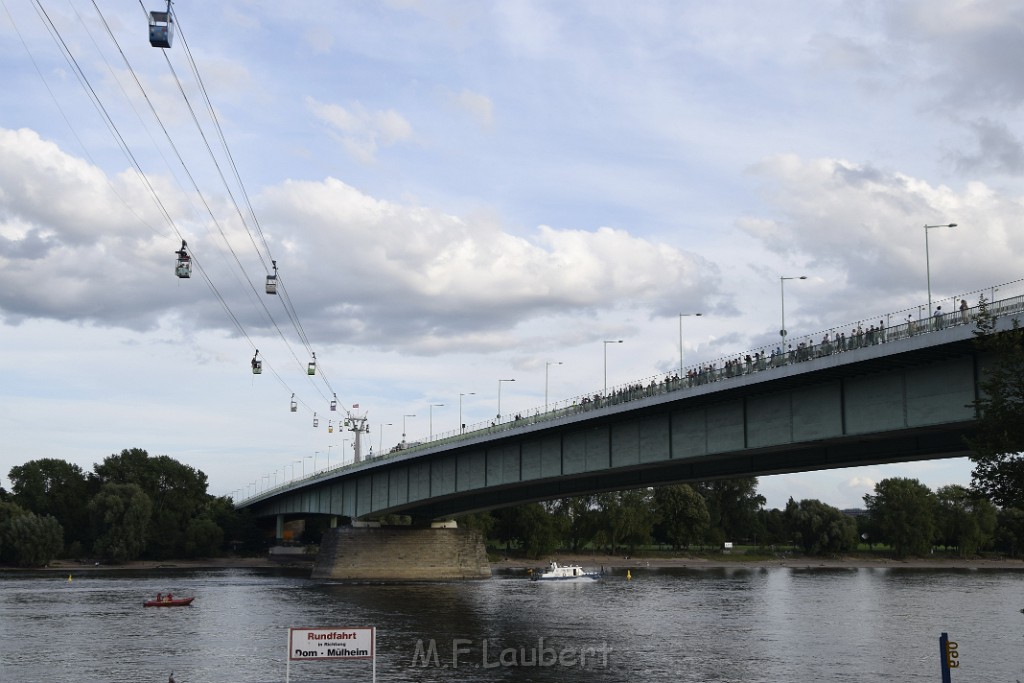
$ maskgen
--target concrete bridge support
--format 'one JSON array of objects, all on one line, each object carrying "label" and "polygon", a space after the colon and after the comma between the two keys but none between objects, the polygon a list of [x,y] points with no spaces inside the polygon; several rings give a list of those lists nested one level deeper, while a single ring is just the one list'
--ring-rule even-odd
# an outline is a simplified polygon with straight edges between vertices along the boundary
[{"label": "concrete bridge support", "polygon": [[491,573],[482,535],[477,531],[453,528],[368,527],[340,526],[326,531],[321,542],[318,557],[312,573],[314,579],[365,581],[433,581],[479,579],[489,578]]}]

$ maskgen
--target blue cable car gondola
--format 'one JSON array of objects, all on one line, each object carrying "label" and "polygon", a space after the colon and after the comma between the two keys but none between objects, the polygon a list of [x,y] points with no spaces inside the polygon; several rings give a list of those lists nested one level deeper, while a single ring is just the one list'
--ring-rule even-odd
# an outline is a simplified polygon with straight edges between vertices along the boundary
[{"label": "blue cable car gondola", "polygon": [[166,11],[151,11],[149,14],[149,38],[151,46],[161,48],[170,48],[173,36],[173,17],[171,9],[171,0],[168,0]]},{"label": "blue cable car gondola", "polygon": [[175,271],[178,278],[190,278],[191,272],[191,258],[186,250],[187,244],[185,240],[182,240],[181,248],[175,252],[178,257]]}]

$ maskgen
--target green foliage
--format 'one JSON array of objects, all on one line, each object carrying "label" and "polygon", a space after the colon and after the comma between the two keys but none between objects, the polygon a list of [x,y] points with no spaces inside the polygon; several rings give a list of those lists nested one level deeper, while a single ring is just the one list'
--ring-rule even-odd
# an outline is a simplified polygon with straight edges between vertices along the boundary
[{"label": "green foliage", "polygon": [[561,528],[566,529],[563,538],[564,545],[574,552],[579,552],[594,540],[600,522],[596,496],[589,495],[565,498],[554,501],[547,506],[549,510],[561,520]]},{"label": "green foliage", "polygon": [[1024,509],[1018,508],[1007,508],[999,511],[997,518],[997,526],[995,538],[995,544],[998,549],[1013,558],[1024,555]]},{"label": "green foliage", "polygon": [[855,520],[843,513],[838,509],[814,499],[806,499],[797,504],[791,497],[784,514],[793,535],[794,542],[806,552],[813,555],[842,553],[854,550],[858,546],[857,525]]},{"label": "green foliage", "polygon": [[700,543],[704,539],[710,524],[710,514],[704,498],[689,485],[682,484],[655,488],[653,495],[653,503],[656,515],[660,520],[656,532],[662,534],[665,540],[677,549]]},{"label": "green foliage", "polygon": [[951,485],[940,488],[936,493],[939,504],[939,542],[948,547],[956,547],[961,557],[972,556],[992,542],[997,524],[997,510],[991,502],[962,486]]},{"label": "green foliage", "polygon": [[141,487],[133,483],[108,483],[103,485],[98,494],[93,498],[88,507],[96,533],[94,552],[107,560],[120,563],[136,559],[142,554],[146,543],[146,535],[152,513],[152,503]]},{"label": "green foliage", "polygon": [[630,552],[634,552],[637,546],[649,544],[652,539],[652,529],[657,520],[652,503],[653,495],[650,489],[645,488],[599,494],[595,497],[598,508],[598,529],[614,555],[621,544],[626,546]]},{"label": "green foliage", "polygon": [[63,531],[59,523],[54,517],[47,515],[42,516],[30,513],[11,517],[0,525],[0,534],[4,539],[4,546],[18,565],[24,567],[37,567],[44,566],[57,557],[63,549]]},{"label": "green foliage", "polygon": [[753,477],[716,480],[694,484],[694,488],[706,501],[710,518],[710,528],[707,540],[718,546],[725,540],[735,541],[744,538],[752,530],[757,528],[758,512],[766,503],[765,498],[757,493],[757,479]]},{"label": "green foliage", "polygon": [[145,539],[145,554],[157,560],[185,555],[186,531],[191,520],[204,510],[208,501],[206,475],[167,456],[150,457],[145,450],[135,448],[123,450],[120,454],[110,456],[94,467],[97,478],[103,483],[133,484],[138,486],[151,501],[152,508]]},{"label": "green foliage", "polygon": [[875,488],[875,495],[864,495],[865,504],[873,523],[878,530],[882,541],[890,544],[897,557],[928,554],[937,535],[937,499],[934,493],[916,479],[890,478],[879,482]]},{"label": "green foliage", "polygon": [[213,520],[206,516],[200,516],[190,521],[185,533],[185,557],[191,558],[216,556],[223,545],[224,537],[224,532]]},{"label": "green foliage", "polygon": [[1017,320],[1013,320],[1011,329],[1000,332],[995,331],[995,323],[982,298],[981,311],[978,316],[975,343],[981,354],[980,396],[974,403],[979,419],[978,428],[967,443],[974,452],[971,458],[974,465],[972,486],[979,492],[1001,507],[1024,507],[1024,429],[1024,333]]},{"label": "green foliage", "polygon": [[23,465],[12,467],[8,476],[12,483],[12,499],[25,509],[38,515],[52,515],[61,525],[68,543],[78,542],[85,543],[90,542],[88,513],[83,503],[91,497],[91,487],[88,477],[79,466],[57,459],[46,458],[28,462]]}]

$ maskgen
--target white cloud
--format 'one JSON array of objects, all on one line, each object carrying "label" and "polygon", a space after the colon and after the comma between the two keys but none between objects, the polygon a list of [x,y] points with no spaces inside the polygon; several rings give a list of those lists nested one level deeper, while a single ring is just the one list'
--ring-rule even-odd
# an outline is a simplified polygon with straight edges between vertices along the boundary
[{"label": "white cloud", "polygon": [[459,92],[451,95],[451,99],[456,106],[470,114],[477,122],[481,127],[486,129],[491,128],[493,121],[493,112],[494,106],[492,100],[485,95],[473,92],[467,89],[464,89]]},{"label": "white cloud", "polygon": [[307,105],[315,117],[332,127],[345,148],[355,158],[365,163],[370,163],[376,160],[377,153],[380,146],[390,146],[413,139],[412,125],[395,110],[369,111],[358,102],[346,108],[336,104],[325,104],[307,97]]}]

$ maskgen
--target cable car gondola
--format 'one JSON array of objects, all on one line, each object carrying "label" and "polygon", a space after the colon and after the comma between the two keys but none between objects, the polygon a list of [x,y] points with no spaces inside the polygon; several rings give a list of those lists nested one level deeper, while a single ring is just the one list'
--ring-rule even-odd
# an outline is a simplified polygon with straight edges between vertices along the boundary
[{"label": "cable car gondola", "polygon": [[290,411],[293,412],[297,412],[297,403],[294,398],[295,394],[293,392],[290,404]]},{"label": "cable car gondola", "polygon": [[181,248],[175,252],[178,258],[175,271],[178,278],[190,278],[192,265],[191,258],[186,250],[187,244],[185,240],[182,240]]},{"label": "cable car gondola", "polygon": [[336,393],[333,394],[334,398],[331,400],[330,405],[330,411],[337,411],[337,398]]},{"label": "cable car gondola", "polygon": [[276,295],[277,293],[277,270],[276,261],[272,261],[274,272],[272,275],[267,275],[265,290],[267,294]]},{"label": "cable car gondola", "polygon": [[262,370],[262,361],[258,357],[258,348],[251,361],[252,373],[255,374],[261,374]]},{"label": "cable car gondola", "polygon": [[333,433],[334,428],[331,420],[329,420],[328,425],[328,433]]},{"label": "cable car gondola", "polygon": [[316,412],[314,412],[313,421],[313,426],[314,428],[318,427],[319,422],[317,416]]},{"label": "cable car gondola", "polygon": [[166,11],[151,11],[149,14],[149,38],[151,46],[161,48],[170,48],[173,36],[173,18],[171,10],[171,0],[168,0]]},{"label": "cable car gondola", "polygon": [[316,374],[316,364],[315,351],[312,355],[312,360],[308,363],[307,374],[311,376]]}]

